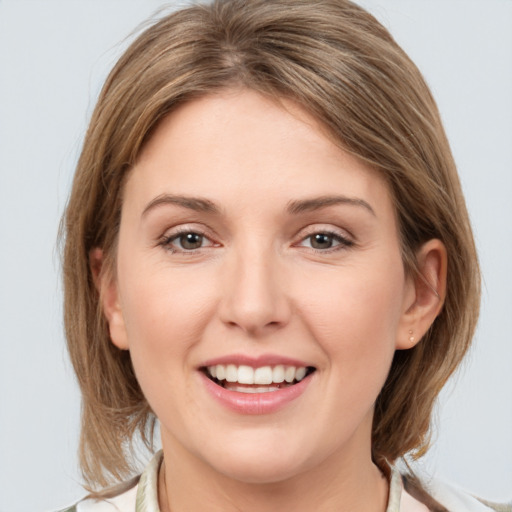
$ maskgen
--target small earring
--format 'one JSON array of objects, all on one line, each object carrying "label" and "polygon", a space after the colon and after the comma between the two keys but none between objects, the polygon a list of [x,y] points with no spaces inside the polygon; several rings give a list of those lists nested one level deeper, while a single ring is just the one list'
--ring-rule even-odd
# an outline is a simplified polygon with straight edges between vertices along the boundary
[{"label": "small earring", "polygon": [[410,335],[409,340],[410,342],[414,342],[414,338],[415,339],[413,335],[413,331],[411,330],[409,330],[409,337]]}]

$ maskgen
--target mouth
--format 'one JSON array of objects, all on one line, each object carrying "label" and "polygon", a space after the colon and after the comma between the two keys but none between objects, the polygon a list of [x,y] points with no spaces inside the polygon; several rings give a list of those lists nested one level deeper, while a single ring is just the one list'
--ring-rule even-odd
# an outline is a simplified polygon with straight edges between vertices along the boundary
[{"label": "mouth", "polygon": [[213,366],[201,367],[200,369],[209,379],[222,388],[232,391],[249,394],[273,392],[296,385],[317,370],[311,366],[288,366],[282,365],[254,367],[246,365],[224,364],[218,364]]}]

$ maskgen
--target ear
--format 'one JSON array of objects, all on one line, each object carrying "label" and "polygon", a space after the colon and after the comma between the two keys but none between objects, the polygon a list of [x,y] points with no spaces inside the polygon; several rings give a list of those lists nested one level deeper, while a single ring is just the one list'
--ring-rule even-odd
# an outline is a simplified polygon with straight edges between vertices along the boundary
[{"label": "ear", "polygon": [[439,239],[432,239],[425,243],[418,251],[416,255],[418,274],[407,277],[404,309],[397,334],[396,349],[410,349],[420,341],[442,309],[446,295],[447,255],[445,245]]},{"label": "ear", "polygon": [[89,262],[95,286],[98,291],[103,312],[108,322],[110,337],[114,345],[123,350],[128,350],[129,347],[122,308],[119,299],[119,295],[117,283],[111,271],[105,263],[105,257],[102,249],[98,248],[93,248],[89,254]]}]

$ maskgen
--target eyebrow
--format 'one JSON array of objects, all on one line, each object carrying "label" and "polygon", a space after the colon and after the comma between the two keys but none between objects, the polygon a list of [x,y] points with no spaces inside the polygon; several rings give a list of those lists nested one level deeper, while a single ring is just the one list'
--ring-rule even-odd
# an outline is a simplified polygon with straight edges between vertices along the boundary
[{"label": "eyebrow", "polygon": [[195,197],[176,195],[162,194],[150,201],[144,209],[142,213],[142,218],[151,210],[162,205],[175,205],[195,211],[207,213],[218,214],[220,213],[219,208],[211,201],[207,199]]},{"label": "eyebrow", "polygon": [[[295,200],[288,203],[286,209],[288,213],[294,215],[317,210],[337,205],[349,205],[362,207],[369,211],[372,215],[376,216],[375,212],[368,202],[358,198],[337,195],[335,196],[323,196],[309,199],[299,200]],[[207,199],[196,197],[166,194],[162,194],[150,201],[144,209],[142,213],[142,218],[151,210],[162,205],[174,205],[194,211],[213,214],[220,214],[220,209],[215,203]]]},{"label": "eyebrow", "polygon": [[369,211],[374,216],[376,216],[375,212],[369,203],[363,200],[363,199],[337,195],[331,195],[329,196],[323,196],[309,199],[292,201],[288,203],[287,208],[288,213],[292,214],[296,214],[313,211],[335,205],[349,205],[362,207]]}]

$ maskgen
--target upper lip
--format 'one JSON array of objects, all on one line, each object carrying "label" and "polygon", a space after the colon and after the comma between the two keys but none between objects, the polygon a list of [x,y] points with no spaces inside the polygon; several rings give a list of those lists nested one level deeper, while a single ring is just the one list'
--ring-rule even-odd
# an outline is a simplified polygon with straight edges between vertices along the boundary
[{"label": "upper lip", "polygon": [[275,366],[279,365],[299,367],[311,367],[312,365],[297,359],[285,356],[274,354],[263,354],[255,357],[242,354],[231,354],[229,355],[221,356],[210,359],[201,364],[199,368],[209,367],[208,366],[233,364],[238,366],[243,365],[249,366],[255,368],[266,366]]}]

